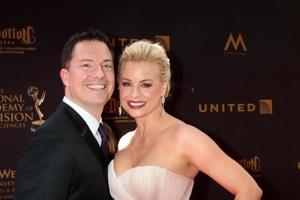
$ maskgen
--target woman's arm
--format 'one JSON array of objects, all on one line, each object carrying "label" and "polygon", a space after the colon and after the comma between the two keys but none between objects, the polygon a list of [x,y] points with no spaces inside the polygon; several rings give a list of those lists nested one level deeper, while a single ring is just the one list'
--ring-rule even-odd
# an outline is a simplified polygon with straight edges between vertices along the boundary
[{"label": "woman's arm", "polygon": [[234,195],[236,200],[259,200],[262,195],[262,191],[250,174],[239,164],[234,160],[224,153],[216,143],[204,133],[197,129],[191,126],[187,126],[182,130],[181,139],[181,145],[184,157],[186,158],[189,163],[197,167],[201,171],[209,176],[217,182],[227,190]]}]

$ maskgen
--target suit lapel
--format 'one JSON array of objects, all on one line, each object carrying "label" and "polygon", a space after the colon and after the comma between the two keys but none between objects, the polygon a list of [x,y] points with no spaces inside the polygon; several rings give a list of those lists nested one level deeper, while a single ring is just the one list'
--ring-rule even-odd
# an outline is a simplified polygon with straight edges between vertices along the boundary
[{"label": "suit lapel", "polygon": [[81,134],[81,135],[86,142],[89,147],[95,155],[100,162],[106,165],[107,165],[105,157],[103,154],[101,149],[96,139],[90,130],[87,124],[75,110],[69,106],[67,104],[63,103],[65,108],[66,108],[67,112],[73,120],[74,124],[77,126]]},{"label": "suit lapel", "polygon": [[87,126],[86,126],[82,133],[82,135],[85,139],[87,143],[90,148],[94,153],[98,159],[100,161],[105,164],[107,164],[106,161],[105,157],[101,149],[101,148],[98,143],[94,136]]}]

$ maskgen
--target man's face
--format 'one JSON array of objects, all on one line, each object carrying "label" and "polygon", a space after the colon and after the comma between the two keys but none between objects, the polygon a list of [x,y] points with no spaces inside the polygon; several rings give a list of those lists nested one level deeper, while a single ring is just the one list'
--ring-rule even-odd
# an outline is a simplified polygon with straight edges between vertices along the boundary
[{"label": "man's face", "polygon": [[112,94],[114,89],[115,77],[114,72],[113,59],[110,51],[106,44],[99,41],[94,40],[90,41],[83,41],[76,44],[73,50],[72,57],[68,64],[68,68],[62,68],[60,74],[63,82],[65,86],[65,96],[86,110],[93,115],[96,113],[101,115],[104,105],[108,101]]}]

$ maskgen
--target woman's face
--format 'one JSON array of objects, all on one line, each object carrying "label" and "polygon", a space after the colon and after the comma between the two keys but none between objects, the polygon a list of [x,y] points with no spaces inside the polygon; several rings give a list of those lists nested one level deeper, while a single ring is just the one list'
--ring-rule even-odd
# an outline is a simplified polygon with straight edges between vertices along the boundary
[{"label": "woman's face", "polygon": [[165,94],[167,83],[162,83],[160,76],[159,65],[148,62],[133,62],[129,61],[124,63],[123,64],[120,71],[119,82],[120,102],[122,106],[129,115],[134,118],[139,118],[155,112],[160,112],[162,108],[161,98]]}]

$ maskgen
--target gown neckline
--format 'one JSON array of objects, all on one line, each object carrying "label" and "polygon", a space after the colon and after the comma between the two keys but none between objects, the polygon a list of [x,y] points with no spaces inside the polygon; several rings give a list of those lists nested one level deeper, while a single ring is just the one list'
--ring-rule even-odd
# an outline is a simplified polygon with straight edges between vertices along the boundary
[{"label": "gown neckline", "polygon": [[174,172],[164,167],[162,167],[158,165],[142,165],[133,167],[126,170],[119,175],[117,175],[115,170],[114,163],[114,159],[112,159],[109,164],[110,167],[110,164],[114,175],[117,179],[119,179],[123,176],[124,176],[129,173],[135,170],[140,169],[154,168],[158,169],[162,171],[165,171],[176,176],[179,176],[184,178],[190,181],[194,182],[193,178],[188,177],[184,175]]}]

